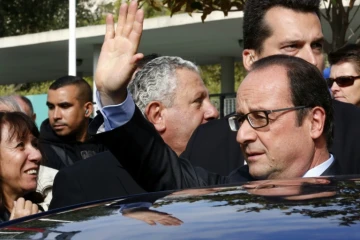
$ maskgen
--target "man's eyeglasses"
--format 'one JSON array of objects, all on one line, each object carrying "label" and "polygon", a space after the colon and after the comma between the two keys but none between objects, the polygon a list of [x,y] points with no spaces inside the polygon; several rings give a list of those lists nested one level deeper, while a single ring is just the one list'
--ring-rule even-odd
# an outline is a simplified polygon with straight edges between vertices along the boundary
[{"label": "man's eyeglasses", "polygon": [[353,84],[356,79],[360,79],[360,75],[358,76],[343,76],[335,78],[328,78],[326,79],[328,87],[331,88],[334,82],[336,82],[339,87],[345,87],[353,85]]},{"label": "man's eyeglasses", "polygon": [[238,131],[245,120],[245,119],[250,123],[251,127],[255,129],[264,127],[268,125],[269,124],[269,120],[268,116],[270,113],[284,111],[298,110],[306,108],[309,108],[306,106],[297,106],[295,107],[284,108],[273,110],[259,110],[250,112],[244,115],[242,114],[235,114],[232,116],[228,118],[229,125],[232,131]]}]

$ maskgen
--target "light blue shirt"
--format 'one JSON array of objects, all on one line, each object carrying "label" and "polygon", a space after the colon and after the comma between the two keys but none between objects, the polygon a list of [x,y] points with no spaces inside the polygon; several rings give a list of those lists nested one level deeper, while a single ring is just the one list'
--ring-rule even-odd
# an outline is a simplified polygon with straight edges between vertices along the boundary
[{"label": "light blue shirt", "polygon": [[103,116],[104,120],[104,125],[105,131],[109,131],[116,128],[126,124],[128,122],[129,122],[133,115],[135,111],[135,104],[130,93],[128,91],[127,93],[127,97],[123,103],[116,105],[110,105],[103,107],[100,98],[98,90],[96,93],[96,101],[99,107],[99,109]]},{"label": "light blue shirt", "polygon": [[121,204],[120,207],[120,212],[122,213],[126,210],[132,210],[134,209],[145,208],[149,209],[152,205],[152,203],[148,202],[134,202],[136,203]]}]

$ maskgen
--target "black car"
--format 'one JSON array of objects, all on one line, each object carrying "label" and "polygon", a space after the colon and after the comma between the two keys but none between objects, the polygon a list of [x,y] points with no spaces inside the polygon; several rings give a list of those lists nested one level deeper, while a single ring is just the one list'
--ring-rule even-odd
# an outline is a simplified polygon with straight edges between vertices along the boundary
[{"label": "black car", "polygon": [[151,193],[78,205],[67,208],[54,210],[3,223],[0,227],[0,238],[25,239],[177,239],[330,239],[360,239],[360,177],[335,177],[302,178],[286,180],[278,180],[256,181],[234,186],[227,186]]}]

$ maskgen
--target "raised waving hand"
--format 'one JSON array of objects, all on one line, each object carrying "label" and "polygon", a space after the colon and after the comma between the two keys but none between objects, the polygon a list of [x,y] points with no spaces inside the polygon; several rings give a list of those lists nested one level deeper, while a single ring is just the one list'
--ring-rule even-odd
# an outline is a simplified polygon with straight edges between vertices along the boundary
[{"label": "raised waving hand", "polygon": [[135,62],[142,58],[143,54],[137,53],[137,51],[140,41],[143,28],[144,12],[140,9],[139,10],[137,1],[133,1],[129,4],[123,3],[120,8],[118,22],[115,30],[113,15],[108,15],[106,19],[106,30],[104,42],[100,54],[95,76],[96,86],[99,92],[101,102],[103,106],[117,104],[121,103],[125,100],[127,92],[126,88],[136,67]]}]

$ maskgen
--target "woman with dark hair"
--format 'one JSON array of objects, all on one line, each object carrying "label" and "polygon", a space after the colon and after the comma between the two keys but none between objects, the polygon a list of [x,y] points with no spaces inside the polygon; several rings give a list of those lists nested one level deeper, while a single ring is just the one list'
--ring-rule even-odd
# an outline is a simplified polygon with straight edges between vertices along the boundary
[{"label": "woman with dark hair", "polygon": [[34,122],[26,115],[20,112],[0,112],[0,182],[1,186],[0,197],[0,222],[14,219],[36,213],[39,211],[38,205],[34,204],[43,200],[41,195],[35,193],[38,182],[38,175],[42,156],[37,146],[39,132]]}]

